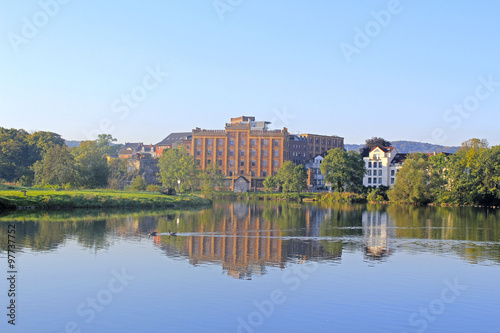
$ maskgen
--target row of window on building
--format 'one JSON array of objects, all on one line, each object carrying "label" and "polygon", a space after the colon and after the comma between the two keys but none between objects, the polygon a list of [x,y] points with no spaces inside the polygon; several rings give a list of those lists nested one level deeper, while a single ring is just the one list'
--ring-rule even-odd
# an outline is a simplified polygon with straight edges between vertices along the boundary
[{"label": "row of window on building", "polygon": [[[381,176],[380,178],[372,177],[374,178],[369,177],[367,180],[368,184],[382,184],[382,180]],[[390,182],[391,185],[395,183],[395,178],[393,177],[391,177]],[[373,183],[372,181],[373,178]],[[378,179],[378,183],[377,181]]]},{"label": "row of window on building", "polygon": [[[268,156],[268,151],[266,150],[262,150],[262,156]],[[212,156],[212,151],[211,149],[207,149],[207,156]],[[246,153],[245,154],[245,150],[240,150],[240,156],[244,157]],[[277,157],[279,156],[279,150],[274,150],[274,156]],[[257,154],[256,150],[252,150],[251,152],[251,156],[256,156]],[[199,156],[201,155],[201,149],[197,149],[196,151],[196,155]],[[223,150],[219,149],[218,152],[218,156],[223,156]],[[230,149],[229,152],[229,156],[234,156],[234,150]]]},{"label": "row of window on building", "polygon": [[[367,172],[367,176],[377,176],[377,170],[368,170]],[[378,170],[378,176],[382,176],[383,171],[382,170]],[[391,176],[394,176],[395,174],[395,170],[391,170],[390,173]]]},{"label": "row of window on building", "polygon": [[[252,146],[256,146],[257,144],[257,140],[255,139],[251,139],[250,141],[250,145]],[[224,144],[224,139],[216,139],[219,146],[225,145]],[[198,138],[197,140],[196,138],[196,145],[199,146],[202,144],[202,139]],[[268,140],[263,138],[262,143],[263,147],[268,145]],[[246,140],[241,138],[240,143],[241,146],[245,146],[246,142]],[[207,139],[207,146],[211,146],[213,141],[211,140],[213,139]],[[233,147],[235,143],[235,140],[230,138],[229,143]],[[274,146],[277,147],[279,146],[279,140],[274,140]]]},{"label": "row of window on building", "polygon": [[[262,177],[267,177],[268,174],[267,171],[262,171],[261,174]],[[251,172],[251,176],[254,177],[256,176],[256,172],[252,170]],[[245,173],[245,171],[240,169],[239,174],[244,175]],[[229,176],[232,176],[236,174],[232,171],[229,171]],[[273,174],[276,175],[277,173],[277,171],[274,171]]]},{"label": "row of window on building", "polygon": [[[279,166],[279,162],[278,160],[274,160],[273,163],[274,167],[278,167]],[[267,160],[263,160],[262,162],[262,166],[265,167],[269,166],[268,165]],[[232,160],[229,160],[229,166],[234,166],[234,160],[230,159]],[[223,162],[222,160],[217,160],[217,164],[220,166],[222,166]],[[256,161],[254,160],[251,161],[251,166],[254,167],[256,166]],[[245,161],[243,160],[240,161],[240,166],[245,166]],[[212,164],[212,160],[210,159],[207,160],[207,165],[208,165]],[[201,162],[198,158],[196,161],[196,162],[199,166],[201,163]]]},{"label": "row of window on building", "polygon": [[[331,141],[329,138],[326,142],[327,142],[327,145],[331,145]],[[315,138],[315,143],[318,144],[319,144],[319,138]],[[321,139],[321,144],[323,145],[325,144],[325,139]],[[337,146],[338,144],[336,140],[333,140],[333,144]],[[313,137],[309,138],[309,142],[312,143],[313,143],[313,138],[311,138]]]},{"label": "row of window on building", "polygon": [[368,162],[368,168],[372,168],[372,164],[373,166],[373,168],[377,168],[378,165],[378,168],[382,168],[383,166],[382,167],[382,162]]}]

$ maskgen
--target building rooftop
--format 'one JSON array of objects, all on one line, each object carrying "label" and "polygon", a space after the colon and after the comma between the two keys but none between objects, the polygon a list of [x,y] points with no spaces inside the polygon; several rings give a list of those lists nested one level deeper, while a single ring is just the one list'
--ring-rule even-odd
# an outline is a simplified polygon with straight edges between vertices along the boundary
[{"label": "building rooftop", "polygon": [[170,145],[174,143],[179,141],[184,140],[188,137],[189,137],[193,134],[190,132],[175,132],[177,133],[172,133],[168,135],[168,136],[158,143],[155,145]]},{"label": "building rooftop", "polygon": [[377,146],[373,148],[369,151],[372,152],[374,150],[378,148],[386,153],[389,152],[390,152],[396,148],[394,147],[385,147]]}]

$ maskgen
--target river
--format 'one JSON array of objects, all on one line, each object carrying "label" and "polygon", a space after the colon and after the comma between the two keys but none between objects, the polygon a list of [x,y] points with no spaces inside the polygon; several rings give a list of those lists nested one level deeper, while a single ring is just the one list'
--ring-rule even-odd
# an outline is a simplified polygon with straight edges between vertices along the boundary
[{"label": "river", "polygon": [[[368,205],[331,205],[261,202],[215,202],[212,208],[197,210],[139,211],[113,211],[81,210],[69,212],[16,212],[0,217],[0,263],[6,278],[15,275],[15,281],[0,278],[1,332],[340,332],[498,332],[500,301],[500,211],[491,209]],[[8,257],[8,233],[15,234],[15,274],[9,274]],[[11,300],[15,303],[15,326],[8,323]],[[7,296],[13,284],[16,297]],[[157,236],[147,237],[150,231],[157,231]],[[178,235],[168,236],[169,229]]]}]

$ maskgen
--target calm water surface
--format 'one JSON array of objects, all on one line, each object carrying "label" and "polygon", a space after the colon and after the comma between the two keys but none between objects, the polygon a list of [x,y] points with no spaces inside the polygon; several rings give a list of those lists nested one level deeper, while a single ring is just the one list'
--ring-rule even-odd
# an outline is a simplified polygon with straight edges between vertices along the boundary
[{"label": "calm water surface", "polygon": [[[7,233],[9,224],[16,225],[17,303],[16,327],[7,324],[8,286],[6,278],[0,279],[1,332],[422,332],[500,332],[500,212],[486,209],[359,205],[340,205],[325,207],[310,205],[266,203],[219,203],[209,209],[190,211],[168,211],[118,212],[89,211],[23,214],[18,212],[0,217],[0,259],[3,275],[7,275]],[[148,231],[157,230],[160,236],[148,238]],[[168,236],[168,230],[178,232],[176,237]]]}]

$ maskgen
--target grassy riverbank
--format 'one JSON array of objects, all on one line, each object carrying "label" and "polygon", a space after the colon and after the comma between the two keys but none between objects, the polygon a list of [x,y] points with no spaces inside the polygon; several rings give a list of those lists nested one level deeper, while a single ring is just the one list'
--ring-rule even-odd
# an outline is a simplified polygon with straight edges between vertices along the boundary
[{"label": "grassy riverbank", "polygon": [[[211,204],[210,200],[193,195],[167,196],[152,192],[141,192],[106,190],[61,190],[57,191],[45,189],[21,188],[8,189],[3,184],[0,188],[0,209],[16,209],[20,208],[43,209],[62,209],[85,208],[172,208],[197,207]],[[21,191],[26,190],[26,195]]]}]

